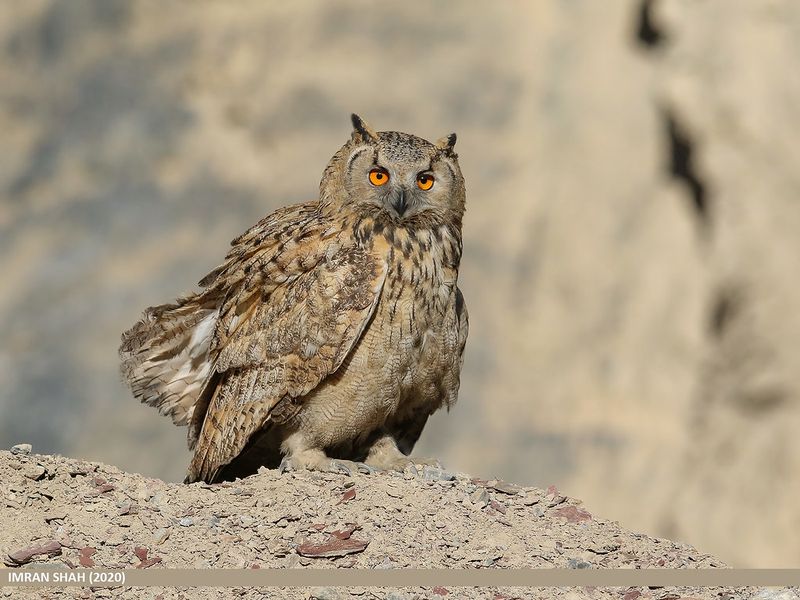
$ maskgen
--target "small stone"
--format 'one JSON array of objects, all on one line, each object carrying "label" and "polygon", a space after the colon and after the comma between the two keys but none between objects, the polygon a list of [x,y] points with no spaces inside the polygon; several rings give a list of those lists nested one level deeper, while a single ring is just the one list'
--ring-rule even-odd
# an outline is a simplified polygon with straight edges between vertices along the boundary
[{"label": "small stone", "polygon": [[60,555],[62,551],[62,546],[57,540],[50,540],[40,544],[32,545],[16,551],[8,555],[12,565],[20,565],[29,562],[33,557],[42,555],[53,556]]},{"label": "small stone", "polygon": [[343,494],[341,498],[337,504],[341,504],[352,500],[356,498],[356,491],[355,487],[349,487]]},{"label": "small stone", "polygon": [[27,443],[16,444],[16,445],[12,446],[10,450],[12,454],[19,455],[29,455],[32,451],[32,445]]},{"label": "small stone", "polygon": [[587,521],[592,519],[592,515],[585,510],[572,505],[567,505],[557,509],[552,513],[554,516],[566,519],[569,523],[579,523],[583,521]]},{"label": "small stone", "polygon": [[115,519],[114,522],[118,527],[128,528],[132,526],[134,523],[133,517],[126,515],[120,516]]},{"label": "small stone", "polygon": [[577,559],[573,558],[568,560],[567,564],[568,568],[573,569],[586,569],[591,567],[591,563]]},{"label": "small stone", "polygon": [[154,536],[155,544],[158,545],[163,544],[169,537],[171,533],[171,530],[167,528],[159,528],[154,532]]},{"label": "small stone", "polygon": [[120,533],[113,533],[102,541],[103,545],[108,546],[120,546],[125,543],[125,537]]},{"label": "small stone", "polygon": [[[620,544],[616,543],[611,543],[600,546],[592,546],[587,549],[594,554],[603,555],[616,551],[620,548]],[[658,566],[664,566],[664,562],[663,559],[659,559]]]},{"label": "small stone", "polygon": [[218,527],[221,521],[219,517],[215,515],[206,520],[207,527],[214,528]]},{"label": "small stone", "polygon": [[184,517],[179,520],[179,525],[183,527],[189,527],[193,525],[194,523],[192,517]]},{"label": "small stone", "polygon": [[[300,565],[304,565],[310,564],[311,560],[300,556],[296,554],[292,554],[285,560],[285,567],[291,569],[296,568]],[[277,556],[282,556],[281,554]]]},{"label": "small stone", "polygon": [[452,473],[436,467],[424,466],[422,473],[422,479],[426,481],[451,481],[455,480],[455,475]]},{"label": "small stone", "polygon": [[387,486],[386,491],[387,495],[393,498],[399,499],[404,497],[402,490],[393,486]]},{"label": "small stone", "polygon": [[[255,523],[255,519],[248,515],[240,515],[238,519],[241,526],[247,528],[251,527]],[[281,526],[285,527],[288,523],[288,520]]]},{"label": "small stone", "polygon": [[25,477],[34,481],[38,481],[44,478],[46,473],[46,469],[40,465],[28,465],[22,472]]},{"label": "small stone", "polygon": [[360,525],[353,523],[348,523],[344,529],[331,531],[331,535],[338,539],[343,540],[349,539],[354,531],[360,529]]},{"label": "small stone", "polygon": [[56,510],[53,510],[45,514],[44,518],[45,522],[49,523],[53,521],[66,519],[67,514],[66,510],[60,509]]},{"label": "small stone", "polygon": [[122,516],[130,514],[136,514],[137,510],[132,510],[133,504],[129,501],[122,501],[117,503],[117,506],[119,509],[117,513],[118,516]]},{"label": "small stone", "polygon": [[383,570],[396,568],[397,565],[387,556],[380,562],[374,565],[373,569],[378,569]]},{"label": "small stone", "polygon": [[307,542],[298,546],[297,551],[301,556],[316,558],[337,557],[355,553],[361,552],[368,546],[369,542],[352,538],[342,540],[332,537],[328,540],[320,544],[316,544]]},{"label": "small stone", "polygon": [[519,494],[523,489],[518,485],[500,480],[497,480],[491,487],[497,491],[506,494],[511,495],[515,495]]},{"label": "small stone", "polygon": [[329,587],[323,588],[317,588],[311,591],[310,597],[314,600],[338,600],[342,597],[336,589]]},{"label": "small stone", "polygon": [[153,557],[141,562],[134,568],[141,569],[145,569],[150,567],[163,561],[161,557]]},{"label": "small stone", "polygon": [[490,500],[489,495],[485,488],[479,488],[472,493],[469,497],[470,502],[474,505],[476,505],[482,508],[488,504]]},{"label": "small stone", "polygon": [[89,547],[84,547],[79,550],[79,562],[82,567],[89,568],[93,567],[95,564],[94,560],[91,557],[97,552],[96,549]]},{"label": "small stone", "polygon": [[272,555],[277,557],[281,557],[289,555],[291,553],[291,549],[288,544],[279,539],[274,539],[267,541],[266,546],[267,551]]}]

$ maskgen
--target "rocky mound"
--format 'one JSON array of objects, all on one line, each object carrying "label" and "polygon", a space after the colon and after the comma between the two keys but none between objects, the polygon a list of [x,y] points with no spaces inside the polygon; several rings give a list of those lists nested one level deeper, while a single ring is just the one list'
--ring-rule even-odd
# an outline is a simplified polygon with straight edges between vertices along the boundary
[{"label": "rocky mound", "polygon": [[[0,452],[0,480],[2,484],[0,551],[7,566],[21,569],[46,564],[70,567],[139,568],[472,568],[565,567],[573,568],[722,567],[721,562],[688,546],[626,531],[619,524],[596,517],[579,502],[552,488],[544,490],[493,480],[488,481],[425,466],[417,472],[350,476],[308,472],[281,473],[266,470],[246,479],[214,485],[168,483],[108,466],[56,456],[27,454],[24,447],[16,452]],[[533,590],[444,589],[360,590],[239,590],[246,597],[347,598],[351,595],[369,598],[526,598],[536,596]],[[227,597],[231,590],[73,589],[49,590],[49,597],[159,597],[164,598]],[[584,590],[542,590],[543,597],[610,597],[632,599],[692,597],[723,597],[720,590]],[[40,595],[41,590],[6,589],[5,593]]]}]

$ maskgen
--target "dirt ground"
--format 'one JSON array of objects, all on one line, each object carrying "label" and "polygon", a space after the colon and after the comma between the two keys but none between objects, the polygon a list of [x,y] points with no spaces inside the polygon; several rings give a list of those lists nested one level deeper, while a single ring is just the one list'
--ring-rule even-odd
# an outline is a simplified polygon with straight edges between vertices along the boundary
[{"label": "dirt ground", "polygon": [[[115,467],[56,456],[0,452],[1,499],[0,504],[0,552],[7,567],[18,568],[53,566],[111,568],[511,568],[528,567],[611,568],[671,567],[675,568],[724,567],[720,561],[685,545],[626,531],[617,523],[593,516],[579,501],[564,496],[553,488],[545,490],[494,480],[488,481],[429,467],[403,474],[343,475],[307,472],[283,473],[267,470],[243,480],[218,484],[175,484],[121,471]],[[254,598],[385,598],[395,600],[455,598],[617,598],[627,600],[679,598],[780,598],[768,590],[678,589],[542,589],[411,588],[398,590],[324,588],[311,590],[241,589],[82,589],[30,590],[3,588],[3,597],[184,599],[237,597]],[[31,556],[37,546],[42,553]]]}]

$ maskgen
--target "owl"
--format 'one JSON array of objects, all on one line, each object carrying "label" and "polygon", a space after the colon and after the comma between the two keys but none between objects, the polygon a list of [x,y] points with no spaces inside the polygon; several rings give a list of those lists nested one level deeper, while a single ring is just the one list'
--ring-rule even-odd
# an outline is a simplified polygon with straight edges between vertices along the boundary
[{"label": "owl", "polygon": [[356,115],[352,115],[353,132],[324,169],[318,200],[277,209],[233,241],[224,262],[199,282],[201,290],[184,296],[173,303],[148,308],[139,322],[121,336],[121,371],[134,396],[188,428],[188,445],[193,452],[185,482],[213,482],[254,473],[259,467],[335,471],[405,470],[413,462],[408,458],[431,413],[456,403],[468,327],[467,308],[457,283],[462,247],[462,221],[465,209],[465,188],[455,149],[456,134],[447,135],[435,143],[401,132],[376,132]]}]

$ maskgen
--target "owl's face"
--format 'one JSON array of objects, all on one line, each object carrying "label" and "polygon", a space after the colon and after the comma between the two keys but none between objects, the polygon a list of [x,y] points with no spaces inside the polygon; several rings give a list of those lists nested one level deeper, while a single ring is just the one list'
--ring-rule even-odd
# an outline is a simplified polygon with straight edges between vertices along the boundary
[{"label": "owl's face", "polygon": [[341,156],[342,184],[347,194],[350,206],[373,216],[382,217],[395,223],[408,226],[448,222],[455,217],[460,221],[464,208],[464,183],[453,147],[456,135],[452,134],[434,144],[413,135],[396,132],[372,132],[355,114],[353,120],[355,129],[351,140],[343,149]]}]

